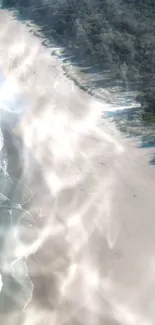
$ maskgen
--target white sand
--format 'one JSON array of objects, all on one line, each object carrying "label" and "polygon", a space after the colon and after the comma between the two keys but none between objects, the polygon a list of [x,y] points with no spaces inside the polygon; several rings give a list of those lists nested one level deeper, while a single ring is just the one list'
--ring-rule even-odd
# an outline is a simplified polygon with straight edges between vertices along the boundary
[{"label": "white sand", "polygon": [[[21,249],[18,257],[37,251],[34,257],[28,259],[29,273],[35,288],[32,301],[30,293],[26,299],[25,305],[29,302],[21,316],[14,310],[6,315],[1,315],[1,324],[14,324],[33,325],[48,324],[52,325],[67,324],[99,324],[112,325],[116,324],[143,325],[155,324],[154,302],[155,298],[155,207],[154,182],[155,170],[147,164],[151,151],[136,148],[136,144],[126,140],[116,129],[105,120],[101,118],[103,111],[107,109],[107,104],[97,101],[74,86],[73,82],[67,79],[63,74],[60,61],[50,55],[50,51],[41,46],[38,39],[33,36],[23,24],[11,19],[10,13],[0,11],[0,62],[2,70],[7,78],[16,83],[23,95],[29,103],[29,112],[25,116],[18,130],[28,148],[33,151],[35,158],[42,167],[44,179],[48,188],[46,195],[42,184],[39,178],[31,172],[30,184],[37,192],[37,207],[40,212],[38,220],[39,239],[30,247]],[[27,178],[32,165],[31,161],[26,150],[25,155],[25,173]]]}]

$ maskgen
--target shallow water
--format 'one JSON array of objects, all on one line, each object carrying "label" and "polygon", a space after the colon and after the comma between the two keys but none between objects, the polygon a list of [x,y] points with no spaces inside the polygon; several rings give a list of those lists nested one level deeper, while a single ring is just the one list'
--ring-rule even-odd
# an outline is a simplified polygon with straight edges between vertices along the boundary
[{"label": "shallow water", "polygon": [[[38,325],[43,324],[104,324],[108,325],[121,324],[153,324],[155,317],[153,306],[154,298],[154,205],[154,168],[148,164],[149,159],[153,159],[154,129],[141,124],[139,108],[135,102],[135,93],[109,84],[104,88],[104,75],[85,73],[73,66],[71,61],[63,62],[61,51],[61,47],[54,43],[47,47],[42,44],[45,38],[36,36],[36,25],[16,17],[16,12],[2,9],[0,13],[0,42],[0,55],[1,77],[0,100],[2,111],[2,127],[4,142],[5,167],[0,175],[1,200],[0,213],[1,223],[0,232],[2,289],[0,299],[0,324]],[[150,140],[153,151],[148,150]],[[146,148],[136,148],[144,143]],[[94,86],[96,80],[103,80]]]}]

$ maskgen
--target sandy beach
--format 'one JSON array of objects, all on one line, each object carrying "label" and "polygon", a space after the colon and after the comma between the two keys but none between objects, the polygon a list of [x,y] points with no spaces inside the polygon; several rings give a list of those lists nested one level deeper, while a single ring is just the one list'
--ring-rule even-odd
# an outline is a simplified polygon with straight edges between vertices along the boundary
[{"label": "sandy beach", "polygon": [[138,149],[136,141],[127,139],[119,130],[104,117],[104,112],[114,108],[105,102],[96,99],[81,90],[64,75],[61,60],[51,55],[52,49],[41,46],[41,40],[34,35],[24,23],[17,21],[10,12],[0,10],[0,67],[6,80],[0,90],[0,102],[2,107],[8,98],[11,85],[14,84],[24,99],[27,106],[19,123],[13,129],[14,136],[22,139],[24,146],[22,159],[23,167],[22,182],[26,182],[35,197],[29,207],[31,229],[27,227],[23,237],[21,231],[15,244],[14,237],[7,241],[3,253],[6,258],[5,264],[10,265],[9,271],[19,284],[19,308],[9,306],[7,312],[0,311],[0,323],[4,324],[41,325],[39,324],[56,325],[102,324],[109,325],[119,324],[128,325],[153,325],[155,320],[154,302],[155,268],[155,200],[154,196],[155,168],[148,164],[149,158],[153,153],[153,149]]}]

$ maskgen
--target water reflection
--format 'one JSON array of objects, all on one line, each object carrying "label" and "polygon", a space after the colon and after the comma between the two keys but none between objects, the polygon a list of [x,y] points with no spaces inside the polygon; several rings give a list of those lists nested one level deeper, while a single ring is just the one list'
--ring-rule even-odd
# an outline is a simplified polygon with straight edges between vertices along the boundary
[{"label": "water reflection", "polygon": [[[59,319],[52,324],[72,323],[73,318],[78,325],[85,318],[85,323],[94,324],[98,323],[117,324],[117,319],[113,320],[113,315],[118,313],[121,323],[133,319],[129,309],[126,314],[126,306],[120,303],[125,314],[119,310],[119,298],[117,303],[113,297],[117,289],[109,279],[112,274],[111,270],[115,269],[116,279],[116,287],[120,280],[123,294],[135,296],[134,305],[140,300],[141,292],[137,299],[135,289],[123,286],[126,277],[130,278],[129,273],[138,268],[130,282],[134,288],[139,280],[141,290],[145,290],[146,269],[141,264],[148,265],[145,259],[141,262],[141,251],[142,247],[150,253],[150,246],[140,239],[138,242],[134,229],[140,225],[132,209],[142,193],[126,178],[124,184],[121,178],[117,180],[116,170],[119,169],[121,176],[123,158],[119,160],[123,149],[113,134],[106,134],[106,122],[101,132],[94,134],[94,119],[98,107],[96,102],[92,103],[92,114],[87,118],[87,110],[84,114],[85,104],[88,108],[89,103],[83,98],[82,105],[77,93],[77,102],[74,106],[74,90],[71,105],[71,113],[68,106],[66,115],[62,111],[65,95],[72,91],[70,85],[60,82],[56,91],[56,95],[59,104],[52,115],[51,104],[45,112],[46,103],[41,102],[44,112],[45,120],[38,121],[44,128],[39,133],[42,149],[40,160],[47,164],[42,177],[40,166],[31,159],[29,166],[34,168],[31,172],[34,192],[39,198],[36,204],[43,204],[44,211],[36,212],[38,224],[35,221],[34,212],[25,208],[26,201],[33,199],[24,182],[13,182],[20,179],[23,174],[22,142],[8,131],[8,127],[3,126],[4,141],[8,160],[7,166],[10,178],[2,182],[3,195],[9,199],[2,203],[2,234],[1,243],[3,250],[1,258],[3,285],[0,303],[0,313],[26,309],[31,298],[31,306],[35,305],[35,313],[38,318],[37,325],[40,321],[40,310],[57,311]],[[129,108],[133,102],[133,98],[117,84],[118,89],[108,79],[113,79],[107,72],[107,87],[108,91],[106,97],[107,101],[115,102],[115,107],[111,105],[111,110],[115,109],[115,112],[107,113],[106,117],[131,136],[140,135],[145,132],[145,126],[141,125],[140,114],[140,108]],[[114,248],[121,231],[119,224],[121,217],[124,223],[128,220],[125,231],[122,236],[124,240],[120,250],[124,250],[125,260],[123,260],[123,253]],[[101,290],[101,295],[97,294],[100,275],[103,280]],[[31,314],[28,321],[24,320],[24,324],[34,324],[34,319],[30,320]],[[126,197],[125,187],[127,183],[131,189]],[[113,218],[112,209],[119,212],[117,218]],[[31,272],[29,280],[26,263],[30,266]],[[51,196],[47,187],[46,180],[53,191]],[[150,223],[145,219],[143,230]],[[128,232],[128,228],[134,237],[135,247],[131,236]],[[43,138],[50,128],[49,138]],[[113,190],[116,186],[116,196],[113,200]],[[123,263],[126,267],[125,272],[121,272]],[[100,85],[94,80],[94,89]],[[129,247],[126,246],[126,237],[129,238]],[[122,111],[117,110],[121,101]],[[128,172],[125,168],[125,177],[129,177]],[[96,273],[96,264],[101,267]],[[129,211],[125,206],[130,202]],[[138,210],[141,220],[140,204]],[[75,166],[78,160],[80,167]],[[41,235],[37,241],[39,230]],[[101,144],[103,145],[102,151],[100,155]],[[124,95],[129,101],[124,101]],[[121,205],[124,199],[125,207]],[[120,92],[113,92],[120,88]],[[55,93],[52,89],[52,98]],[[139,277],[139,268],[142,273]],[[101,314],[103,309],[106,315]],[[135,178],[133,173],[132,183]],[[124,317],[129,314],[129,319]],[[41,86],[44,80],[42,76]],[[134,250],[136,255],[132,256]],[[62,96],[63,101],[59,101]],[[145,242],[149,242],[148,237]],[[141,139],[145,142],[146,138]],[[77,269],[75,261],[78,265]]]}]

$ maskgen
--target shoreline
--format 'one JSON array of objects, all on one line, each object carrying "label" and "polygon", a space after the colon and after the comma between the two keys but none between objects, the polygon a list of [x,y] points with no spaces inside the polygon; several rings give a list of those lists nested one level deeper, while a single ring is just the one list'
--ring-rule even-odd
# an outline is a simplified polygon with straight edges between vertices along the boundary
[{"label": "shoreline", "polygon": [[[127,325],[131,318],[133,325],[151,323],[155,318],[153,310],[148,307],[154,300],[152,289],[155,283],[154,270],[154,229],[155,225],[154,184],[155,170],[147,162],[149,151],[138,149],[133,142],[128,139],[103,117],[103,113],[106,108],[106,103],[97,101],[74,85],[75,84],[64,76],[62,66],[58,59],[51,57],[50,50],[40,45],[40,40],[31,35],[26,27],[21,23],[12,19],[10,13],[0,11],[1,24],[7,26],[6,31],[0,32],[0,62],[6,77],[16,80],[19,87],[29,103],[29,113],[22,121],[19,131],[25,145],[42,168],[43,178],[48,190],[44,192],[43,183],[35,173],[35,163],[28,182],[37,193],[36,205],[40,210],[36,217],[39,236],[30,246],[25,248],[21,239],[18,252],[27,263],[29,270],[29,277],[33,279],[34,287],[33,297],[19,317],[23,317],[23,323],[32,322],[32,316],[37,325],[43,320],[49,325],[52,321],[57,325],[62,324],[65,320],[70,324],[83,324],[89,322],[90,317],[100,324],[107,319],[117,325],[117,321]],[[31,157],[27,157],[25,152],[26,167],[24,177],[31,168]],[[105,315],[100,311],[104,300]],[[149,302],[144,310],[143,306],[147,298]],[[11,320],[12,324],[17,322],[18,317]],[[80,316],[84,308],[84,321]],[[17,272],[20,279],[20,267]],[[36,209],[33,205],[31,212]]]}]

